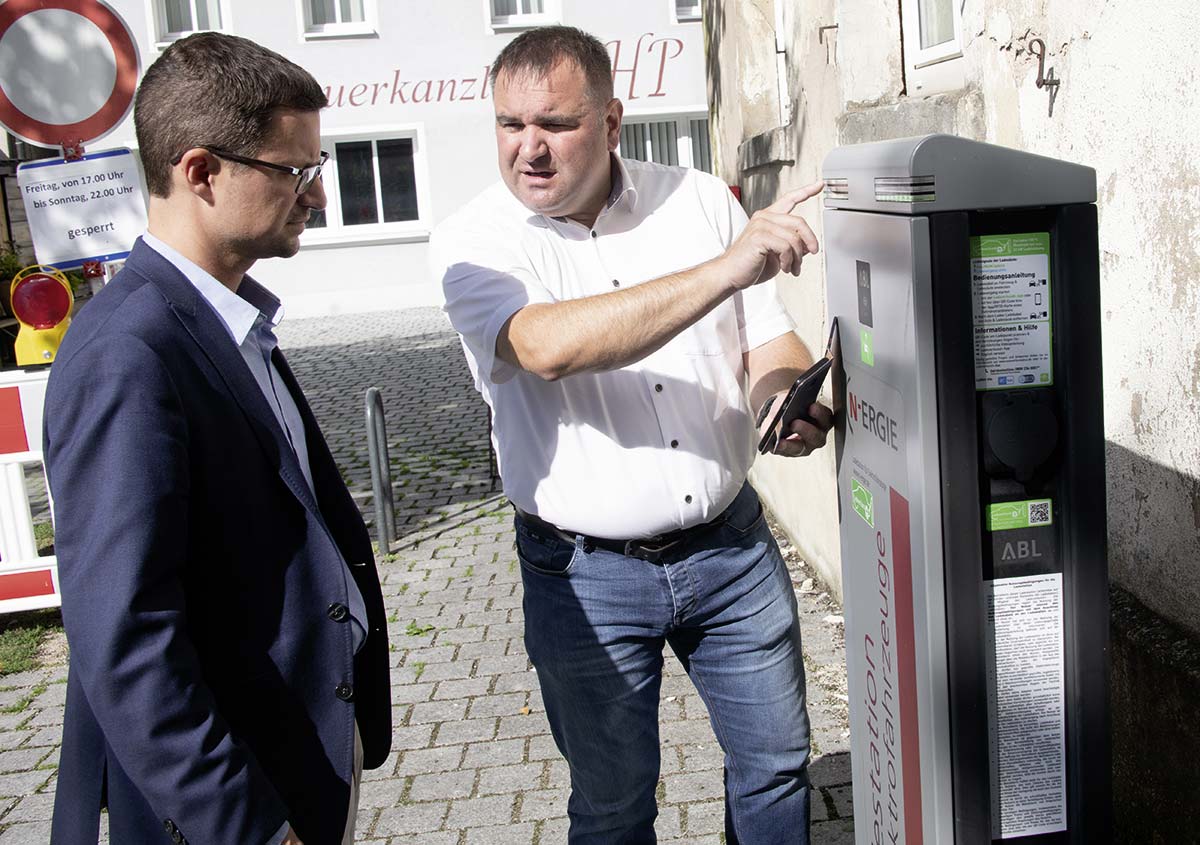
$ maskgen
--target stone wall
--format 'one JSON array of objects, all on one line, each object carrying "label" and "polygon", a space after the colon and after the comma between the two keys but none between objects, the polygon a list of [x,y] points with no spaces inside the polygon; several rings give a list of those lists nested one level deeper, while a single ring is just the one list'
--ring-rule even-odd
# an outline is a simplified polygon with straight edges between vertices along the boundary
[{"label": "stone wall", "polygon": [[[911,96],[904,69],[899,0],[706,0],[704,8],[716,162],[723,179],[742,186],[747,211],[763,207],[784,191],[818,177],[823,157],[836,145],[945,131],[1090,165],[1098,176],[1104,346],[1103,357],[1111,577],[1150,609],[1195,635],[1200,632],[1200,332],[1200,127],[1193,39],[1200,26],[1200,6],[1192,0],[1167,0],[1153,5],[1087,0],[980,0],[963,8],[962,87],[932,97]],[[761,460],[753,477],[794,541],[835,587],[840,583],[832,453],[803,461]],[[814,351],[824,344],[824,285],[820,259],[810,260],[803,275],[780,285],[804,339]],[[1035,36],[1046,43],[1046,65],[1060,81],[1051,115],[1048,90],[1036,88],[1038,62],[1028,46]],[[792,121],[779,126],[776,41],[783,46]],[[820,237],[820,210],[814,200],[805,213]]]}]

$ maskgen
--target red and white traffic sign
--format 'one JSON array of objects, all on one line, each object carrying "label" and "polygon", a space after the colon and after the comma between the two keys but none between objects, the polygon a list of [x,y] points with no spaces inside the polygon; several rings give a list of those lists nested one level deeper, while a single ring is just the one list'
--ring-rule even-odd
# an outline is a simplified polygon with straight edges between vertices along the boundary
[{"label": "red and white traffic sign", "polygon": [[6,0],[0,4],[0,123],[12,134],[31,144],[58,149],[66,142],[88,142],[106,135],[120,124],[132,106],[139,70],[138,52],[130,30],[118,14],[101,0]]}]

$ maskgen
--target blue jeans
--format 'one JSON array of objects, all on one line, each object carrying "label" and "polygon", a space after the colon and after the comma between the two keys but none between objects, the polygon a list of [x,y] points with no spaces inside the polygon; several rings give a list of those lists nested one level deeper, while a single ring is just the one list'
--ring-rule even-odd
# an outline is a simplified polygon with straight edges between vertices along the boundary
[{"label": "blue jeans", "polygon": [[658,719],[664,643],[670,644],[707,706],[712,726],[724,752],[727,845],[807,845],[809,824],[809,728],[798,616],[790,578],[752,487],[745,485],[728,511],[725,523],[672,550],[658,564],[587,546],[580,536],[572,543],[516,517],[517,545],[524,587],[525,645],[536,670],[554,739],[570,766],[572,790],[568,805],[571,845],[641,845],[655,842],[656,788],[660,766]]}]

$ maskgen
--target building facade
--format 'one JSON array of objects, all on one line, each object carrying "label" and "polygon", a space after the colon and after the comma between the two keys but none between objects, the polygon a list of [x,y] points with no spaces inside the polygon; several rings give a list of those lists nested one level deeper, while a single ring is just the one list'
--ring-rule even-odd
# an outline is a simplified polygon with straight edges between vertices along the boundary
[{"label": "building facade", "polygon": [[[255,276],[278,292],[292,317],[440,304],[440,285],[429,277],[426,258],[429,232],[442,219],[498,178],[488,69],[496,53],[523,29],[557,22],[582,28],[605,41],[613,60],[616,95],[624,101],[627,118],[621,146],[624,155],[710,169],[700,6],[688,0],[614,0],[602,4],[581,0],[445,0],[435,3],[399,3],[388,0],[108,0],[135,37],[142,73],[173,40],[207,28],[246,37],[281,53],[310,70],[329,94],[330,106],[322,114],[323,147],[332,154],[324,174],[328,206],[303,235],[301,253],[293,259],[260,261]],[[89,152],[121,146],[136,147],[131,114],[106,137],[88,145]]]}]

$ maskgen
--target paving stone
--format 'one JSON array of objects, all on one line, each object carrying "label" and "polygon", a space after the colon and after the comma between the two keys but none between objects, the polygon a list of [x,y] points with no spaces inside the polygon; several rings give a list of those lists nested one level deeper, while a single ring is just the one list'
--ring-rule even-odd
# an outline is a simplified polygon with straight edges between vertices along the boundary
[{"label": "paving stone", "polygon": [[546,789],[542,790],[528,791],[523,794],[521,813],[522,820],[554,819],[565,816],[568,796],[567,792],[559,789]]},{"label": "paving stone", "polygon": [[834,811],[833,817],[838,818],[853,818],[853,801],[852,788],[849,784],[841,786],[831,787],[825,790],[833,803]]},{"label": "paving stone", "polygon": [[452,801],[446,824],[447,828],[464,828],[490,826],[512,820],[513,806],[516,799],[513,794],[503,796],[492,796]]},{"label": "paving stone", "polygon": [[[556,845],[566,842],[569,769],[550,737],[535,673],[525,653],[520,570],[513,547],[512,513],[490,468],[487,410],[475,391],[456,336],[438,308],[286,321],[277,332],[367,523],[375,519],[360,396],[371,385],[383,389],[399,538],[387,555],[379,555],[393,662],[393,752],[381,768],[365,772],[356,841],[368,845]],[[28,699],[21,713],[0,713],[0,794],[0,845],[47,842],[46,816],[57,780],[51,766],[58,760],[66,666],[55,666],[0,678],[0,711]],[[722,757],[698,695],[676,658],[665,656],[661,715],[663,800],[656,828],[663,845],[707,845],[719,842],[723,826]],[[838,610],[811,593],[799,595],[814,745],[823,754],[813,759],[814,844],[835,845],[852,842],[847,738],[842,631],[820,621]],[[795,583],[812,574],[777,531]],[[826,794],[842,818],[827,822],[819,813]]]},{"label": "paving stone", "polygon": [[497,720],[493,717],[483,719],[472,719],[457,721],[448,721],[440,724],[433,742],[438,745],[457,744],[489,740],[495,736]]},{"label": "paving stone", "polygon": [[544,763],[526,763],[522,764],[482,769],[479,774],[478,794],[482,796],[505,793],[527,792],[541,787],[544,770]]},{"label": "paving stone", "polygon": [[426,833],[439,830],[448,809],[448,802],[443,801],[424,804],[409,804],[399,807],[382,811],[371,830],[371,834],[377,837],[413,833]]},{"label": "paving stone", "polygon": [[43,748],[25,748],[8,751],[0,752],[0,773],[7,773],[27,771],[36,767],[48,753],[48,749]]},{"label": "paving stone", "polygon": [[708,799],[722,799],[724,795],[723,783],[706,772],[702,773],[674,775],[666,778],[665,800],[669,803],[677,803],[701,801]]},{"label": "paving stone", "polygon": [[716,834],[724,831],[724,802],[720,800],[706,803],[691,803],[681,806],[686,819],[685,826],[685,832],[690,836],[701,834]]},{"label": "paving stone", "polygon": [[464,699],[443,701],[432,701],[414,705],[412,715],[409,721],[410,725],[431,722],[441,722],[460,719],[464,717],[469,703]]},{"label": "paving stone", "polygon": [[27,823],[19,823],[6,827],[0,835],[0,845],[44,845],[49,841],[51,825],[49,821]]},{"label": "paving stone", "polygon": [[4,824],[22,822],[39,822],[51,820],[53,814],[54,798],[53,794],[31,794],[20,799],[15,805],[4,817]]},{"label": "paving stone", "polygon": [[522,715],[501,717],[497,735],[503,738],[519,736],[532,736],[549,733],[549,725],[543,712],[535,711],[527,715]]},{"label": "paving stone", "polygon": [[525,751],[525,740],[519,738],[509,739],[468,745],[465,756],[462,762],[463,766],[473,768],[482,768],[517,763],[524,759]]},{"label": "paving stone", "polygon": [[393,727],[392,748],[396,750],[403,750],[423,748],[430,744],[435,724],[427,724]]},{"label": "paving stone", "polygon": [[47,770],[36,770],[32,771],[13,773],[0,775],[0,796],[25,796],[34,793],[48,782],[54,772]]},{"label": "paving stone", "polygon": [[425,772],[437,772],[457,769],[463,755],[463,749],[460,745],[435,748],[406,751],[397,766],[397,774],[419,774]]},{"label": "paving stone", "polygon": [[526,704],[528,697],[526,693],[516,692],[517,693],[495,694],[474,698],[470,703],[468,714],[474,718],[489,716],[516,715]]},{"label": "paving stone", "polygon": [[491,682],[489,677],[449,681],[439,683],[433,695],[434,700],[470,698],[485,696],[488,692]]},{"label": "paving stone", "polygon": [[468,798],[472,795],[476,778],[475,770],[461,770],[436,774],[419,775],[413,778],[408,797],[410,801],[426,801],[440,799]]},{"label": "paving stone", "polygon": [[[529,845],[534,842],[536,826],[532,823],[495,826],[469,829],[467,832],[466,845]],[[552,845],[552,841],[543,839],[545,845]]]},{"label": "paving stone", "polygon": [[355,832],[364,831],[369,827],[362,821],[370,809],[395,807],[401,796],[404,781],[392,778],[384,780],[365,781],[360,785],[359,802],[359,822]]}]

